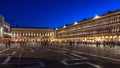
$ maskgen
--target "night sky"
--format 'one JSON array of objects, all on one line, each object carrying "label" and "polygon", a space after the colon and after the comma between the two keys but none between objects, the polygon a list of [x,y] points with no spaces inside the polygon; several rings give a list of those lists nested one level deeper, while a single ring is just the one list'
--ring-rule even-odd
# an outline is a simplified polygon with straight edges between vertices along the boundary
[{"label": "night sky", "polygon": [[20,27],[44,27],[55,28],[60,27],[66,24],[70,24],[76,22],[74,21],[79,21],[85,18],[89,18],[95,16],[95,15],[99,15],[111,10],[113,10],[120,9],[120,0],[0,0],[0,15],[4,16],[6,21],[10,23],[13,28],[17,23],[19,26]]}]

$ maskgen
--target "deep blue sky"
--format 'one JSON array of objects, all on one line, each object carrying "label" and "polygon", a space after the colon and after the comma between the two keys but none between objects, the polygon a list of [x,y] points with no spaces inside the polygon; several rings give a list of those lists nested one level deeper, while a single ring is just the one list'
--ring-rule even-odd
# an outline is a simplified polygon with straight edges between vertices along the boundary
[{"label": "deep blue sky", "polygon": [[70,24],[76,22],[74,21],[79,21],[85,18],[89,18],[92,17],[97,14],[97,15],[102,14],[110,10],[120,9],[120,0],[0,0],[0,14],[5,17],[5,20],[10,23],[13,27],[17,24],[22,27],[43,27],[56,28],[62,26],[66,24]]}]

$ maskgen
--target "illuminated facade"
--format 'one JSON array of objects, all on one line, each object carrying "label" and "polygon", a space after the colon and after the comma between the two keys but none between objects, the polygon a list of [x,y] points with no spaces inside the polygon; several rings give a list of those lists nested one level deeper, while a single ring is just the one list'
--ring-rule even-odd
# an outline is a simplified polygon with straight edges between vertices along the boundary
[{"label": "illuminated facade", "polygon": [[11,40],[15,42],[24,42],[22,41],[27,42],[34,42],[47,41],[52,41],[54,37],[54,31],[52,29],[44,28],[12,28],[11,30],[12,36]]},{"label": "illuminated facade", "polygon": [[0,16],[0,42],[4,40],[5,41],[10,41],[11,39],[11,35],[10,24],[5,21],[3,16]]},{"label": "illuminated facade", "polygon": [[111,11],[107,13],[100,16],[97,16],[97,14],[94,18],[86,19],[85,19],[79,22],[75,22],[74,24],[66,26],[64,26],[61,28],[57,28],[55,31],[57,39],[55,40],[60,41],[83,41],[92,42],[101,41],[99,42],[108,41],[116,41],[114,42],[120,41],[120,10],[115,10],[117,11]]},{"label": "illuminated facade", "polygon": [[60,28],[57,28],[56,30],[44,28],[11,28],[11,31],[10,29],[10,25],[6,22],[5,22],[3,17],[1,15],[0,18],[0,38],[10,38],[12,42],[19,41],[17,42],[22,41],[29,42],[33,41],[31,42],[49,41],[58,41],[60,42],[65,41],[63,42],[68,41],[80,41],[84,42],[84,41],[88,42],[92,42],[101,41],[99,42],[108,41],[113,41],[117,42],[120,41],[120,33],[119,35],[120,31],[120,10],[115,10],[117,11],[111,11],[107,13],[100,16],[96,15],[95,17],[89,19],[85,19],[79,22],[75,22],[75,23],[70,25],[66,25]]}]

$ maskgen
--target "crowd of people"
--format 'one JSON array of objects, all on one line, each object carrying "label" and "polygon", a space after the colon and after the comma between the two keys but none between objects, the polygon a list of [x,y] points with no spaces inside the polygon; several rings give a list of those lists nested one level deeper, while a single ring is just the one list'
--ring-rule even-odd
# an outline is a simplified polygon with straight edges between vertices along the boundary
[{"label": "crowd of people", "polygon": [[57,42],[53,42],[56,44],[69,45],[71,46],[76,45],[93,45],[93,44],[97,46],[95,47],[98,47],[102,45],[105,46],[115,47],[116,46],[120,46],[120,41],[114,41],[110,40],[112,41],[101,41],[103,42],[99,41],[92,42],[82,41],[67,41]]},{"label": "crowd of people", "polygon": [[7,41],[6,43],[5,41],[5,48],[10,48],[11,46],[11,41]]},{"label": "crowd of people", "polygon": [[[98,47],[102,45],[105,46],[115,47],[116,45],[119,46],[120,46],[120,41],[114,42],[116,41],[102,41],[104,42],[97,41],[93,42],[81,41],[74,41],[70,40],[72,41],[64,41],[60,42],[58,41],[54,41],[50,42],[52,41],[47,41],[35,42],[35,46],[36,44],[41,45],[67,45],[71,46],[76,45],[93,45],[93,44],[97,46],[95,47]],[[16,43],[20,45],[20,46],[29,45],[31,45],[29,44],[33,42],[22,42],[24,41],[19,42],[15,42],[7,41],[9,42],[5,42],[5,48],[10,48],[11,46],[11,44]]]}]

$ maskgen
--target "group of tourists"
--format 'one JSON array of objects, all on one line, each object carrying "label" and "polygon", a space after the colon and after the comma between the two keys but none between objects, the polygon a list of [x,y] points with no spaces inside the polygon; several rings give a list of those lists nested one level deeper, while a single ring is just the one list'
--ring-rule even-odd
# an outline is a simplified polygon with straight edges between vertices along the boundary
[{"label": "group of tourists", "polygon": [[53,42],[55,43],[59,45],[59,44],[62,45],[71,45],[69,46],[76,45],[93,45],[93,44],[97,46],[95,47],[98,47],[102,45],[105,46],[115,47],[116,46],[120,46],[120,41],[112,41],[114,40],[108,41],[101,41],[103,42],[99,41],[89,42],[91,41],[87,42],[89,41],[75,41],[69,40],[71,41],[67,41],[57,42]]},{"label": "group of tourists", "polygon": [[11,42],[9,41],[7,42],[5,42],[5,48],[10,48],[11,46]]},{"label": "group of tourists", "polygon": [[[71,46],[76,45],[93,45],[93,44],[97,46],[95,47],[98,47],[102,45],[105,46],[115,47],[116,45],[120,46],[120,41],[114,42],[116,41],[110,40],[112,41],[104,41],[100,42],[102,41],[96,41],[92,42],[88,41],[90,42],[86,41],[82,41],[78,40],[80,41],[76,40],[78,41],[69,40],[67,41],[60,41],[62,42],[56,41],[51,41],[53,42],[49,41],[45,41],[35,42],[35,46],[36,44],[39,45],[67,45]],[[29,45],[33,42],[24,42],[20,41],[22,42],[13,42],[16,43],[20,45],[20,46]],[[5,48],[10,48],[11,47],[11,43],[13,43],[10,41],[6,42],[5,43]]]}]

